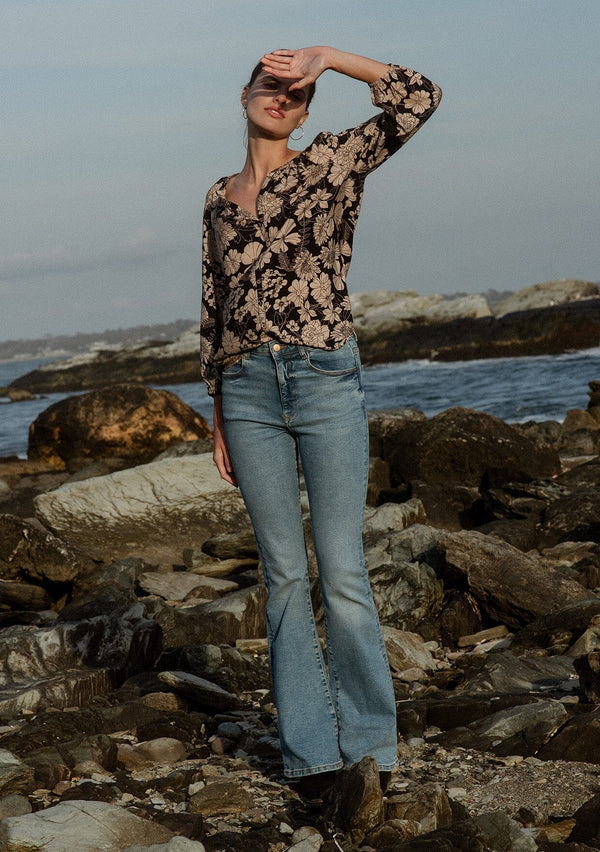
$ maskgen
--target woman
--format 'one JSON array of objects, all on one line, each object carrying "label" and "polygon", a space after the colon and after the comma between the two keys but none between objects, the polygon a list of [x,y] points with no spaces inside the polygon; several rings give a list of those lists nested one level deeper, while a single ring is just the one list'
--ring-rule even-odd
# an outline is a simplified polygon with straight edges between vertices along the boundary
[{"label": "woman", "polygon": [[[201,355],[203,377],[214,400],[214,459],[222,478],[240,488],[253,524],[268,592],[267,619],[271,665],[285,775],[302,781],[305,792],[318,792],[331,782],[335,771],[370,754],[385,775],[397,766],[395,702],[385,649],[364,563],[361,535],[368,473],[368,426],[346,280],[365,177],[411,137],[438,106],[441,90],[418,73],[327,47],[311,47],[298,50],[278,50],[263,56],[240,95],[248,126],[247,158],[240,173],[220,179],[208,192],[204,214]],[[288,138],[306,122],[316,79],[328,68],[369,84],[373,103],[383,111],[357,127],[338,134],[320,133],[303,152],[289,149]],[[299,464],[305,477],[325,615],[327,659],[325,666],[312,611],[299,487]]]}]

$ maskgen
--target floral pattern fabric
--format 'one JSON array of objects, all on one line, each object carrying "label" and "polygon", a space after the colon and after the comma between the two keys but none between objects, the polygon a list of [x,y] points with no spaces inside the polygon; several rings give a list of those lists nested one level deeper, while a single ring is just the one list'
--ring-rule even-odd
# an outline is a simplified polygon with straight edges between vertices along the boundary
[{"label": "floral pattern fabric", "polygon": [[420,74],[404,67],[393,65],[384,76],[370,85],[372,102],[384,111],[356,127],[337,134],[322,131],[305,150],[267,175],[256,200],[257,217],[225,197],[230,176],[220,178],[207,193],[203,224],[203,274],[201,328],[201,373],[211,395],[220,392],[222,366],[236,356],[274,338],[286,343],[333,350],[341,347],[354,331],[346,281],[351,258],[353,237],[360,209],[366,176],[400,148],[427,120],[440,102],[441,89]]}]

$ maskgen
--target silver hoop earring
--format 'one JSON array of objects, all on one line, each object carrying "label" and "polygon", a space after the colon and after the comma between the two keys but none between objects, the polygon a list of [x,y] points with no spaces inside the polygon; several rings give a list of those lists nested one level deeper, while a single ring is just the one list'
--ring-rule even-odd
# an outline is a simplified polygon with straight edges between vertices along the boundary
[{"label": "silver hoop earring", "polygon": [[294,137],[292,132],[289,138],[294,141],[298,141],[304,137],[305,132],[303,127],[301,125],[294,130],[300,130],[300,134],[298,136]]},{"label": "silver hoop earring", "polygon": [[247,117],[247,111],[245,107],[243,107],[242,112],[243,117],[246,121]]}]

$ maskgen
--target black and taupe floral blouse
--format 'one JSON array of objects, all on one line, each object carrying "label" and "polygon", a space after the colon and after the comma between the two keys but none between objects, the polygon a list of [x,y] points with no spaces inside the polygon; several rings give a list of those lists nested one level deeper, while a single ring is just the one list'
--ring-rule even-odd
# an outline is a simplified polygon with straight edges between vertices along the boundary
[{"label": "black and taupe floral blouse", "polygon": [[337,134],[322,131],[304,151],[268,174],[257,197],[257,217],[225,198],[229,176],[218,180],[207,194],[203,228],[203,275],[201,332],[201,372],[210,394],[220,393],[222,363],[273,338],[285,343],[311,346],[330,350],[338,348],[352,335],[353,327],[346,278],[351,259],[353,236],[360,209],[365,177],[399,149],[431,115],[440,101],[441,90],[421,74],[400,66],[390,66],[388,73],[370,85],[373,103],[384,111],[358,126]]}]

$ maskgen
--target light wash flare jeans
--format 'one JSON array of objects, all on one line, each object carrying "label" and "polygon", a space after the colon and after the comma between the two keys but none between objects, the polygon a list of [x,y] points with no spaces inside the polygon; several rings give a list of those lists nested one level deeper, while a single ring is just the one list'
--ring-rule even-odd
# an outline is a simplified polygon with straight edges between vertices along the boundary
[{"label": "light wash flare jeans", "polygon": [[[357,343],[353,336],[336,351],[269,342],[243,355],[241,360],[223,371],[223,408],[228,447],[239,486],[253,524],[268,591],[267,618],[270,657],[285,775],[292,778],[338,769],[372,754],[383,772],[397,766],[395,703],[388,662],[363,556],[362,529],[368,474],[368,430]],[[327,668],[321,650],[312,607],[300,499],[298,457],[301,462],[309,499],[313,539],[317,558],[326,626]]]}]

